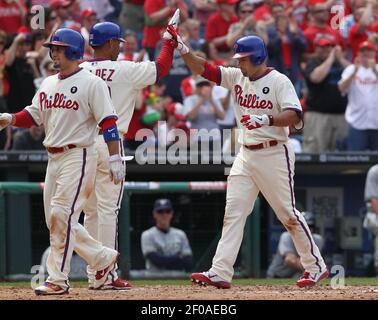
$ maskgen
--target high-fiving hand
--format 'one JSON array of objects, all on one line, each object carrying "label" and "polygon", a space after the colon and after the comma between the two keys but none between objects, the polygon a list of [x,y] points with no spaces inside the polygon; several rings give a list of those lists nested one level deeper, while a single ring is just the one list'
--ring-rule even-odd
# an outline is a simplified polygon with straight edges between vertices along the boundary
[{"label": "high-fiving hand", "polygon": [[174,14],[169,21],[168,24],[167,30],[165,31],[163,35],[163,39],[170,40],[174,39],[168,30],[169,27],[171,27],[176,30],[178,29],[178,27],[180,20],[180,9],[177,9]]},{"label": "high-fiving hand", "polygon": [[179,50],[180,54],[183,55],[189,53],[189,49],[184,42],[178,32],[179,17],[180,9],[177,9],[175,13],[172,17],[169,22],[166,30],[163,35],[163,38],[169,40],[173,40],[174,42],[175,47]]}]

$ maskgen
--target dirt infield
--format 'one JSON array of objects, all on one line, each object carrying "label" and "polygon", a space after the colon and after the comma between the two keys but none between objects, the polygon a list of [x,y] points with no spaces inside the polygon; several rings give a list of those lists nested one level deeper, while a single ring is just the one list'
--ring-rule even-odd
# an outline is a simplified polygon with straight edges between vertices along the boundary
[{"label": "dirt infield", "polygon": [[82,287],[75,287],[71,288],[70,294],[60,296],[40,297],[36,296],[30,288],[22,288],[15,286],[0,286],[0,300],[48,300],[52,299],[63,300],[352,300],[378,300],[378,286],[347,286],[342,289],[332,289],[329,285],[325,286],[320,286],[310,289],[299,289],[292,285],[255,285],[251,286],[247,285],[234,286],[230,289],[226,290],[217,289],[212,287],[200,287],[193,285],[143,285],[137,286],[127,292],[107,291],[91,291]]}]

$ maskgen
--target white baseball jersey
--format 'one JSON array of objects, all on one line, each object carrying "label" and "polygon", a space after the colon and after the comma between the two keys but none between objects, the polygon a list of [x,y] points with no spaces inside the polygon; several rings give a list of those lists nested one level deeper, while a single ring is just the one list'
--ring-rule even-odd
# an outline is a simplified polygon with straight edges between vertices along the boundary
[{"label": "white baseball jersey", "polygon": [[[119,117],[117,124],[118,128],[122,135],[127,132],[133,113],[137,97],[140,90],[147,86],[155,83],[157,78],[157,71],[155,63],[150,61],[137,63],[130,61],[115,61],[98,59],[94,59],[89,61],[83,62],[80,66],[88,70],[105,81],[108,85],[114,106]],[[111,93],[116,92],[116,94]]]},{"label": "white baseball jersey", "polygon": [[241,129],[239,137],[239,143],[246,145],[258,144],[270,140],[276,140],[280,142],[286,142],[288,139],[289,131],[289,127],[264,126],[260,128],[249,131],[246,127],[241,125],[240,120],[243,115],[261,115],[265,114],[274,116],[277,115],[285,109],[293,109],[302,112],[302,108],[296,93],[294,87],[288,77],[273,69],[269,68],[264,75],[256,79],[250,79],[244,76],[239,68],[220,67],[221,73],[221,83],[220,85],[232,91],[232,95],[235,101],[235,115],[239,129]]},{"label": "white baseball jersey", "polygon": [[79,147],[86,147],[93,144],[96,133],[96,129],[97,125],[107,118],[116,116],[116,114],[105,82],[89,72],[80,68],[77,72],[67,77],[62,78],[58,75],[54,75],[46,78],[32,100],[32,104],[24,109],[30,113],[36,125],[44,124],[46,136],[43,143],[45,147],[63,147],[70,144],[74,144]]},{"label": "white baseball jersey", "polygon": [[[377,115],[378,109],[378,78],[371,68],[366,68],[361,65],[356,74],[347,91],[348,98],[348,102],[345,114],[346,121],[355,128],[361,130],[366,130],[370,129],[374,130],[378,130],[378,119]],[[353,64],[345,68],[342,74],[340,82],[351,76],[355,70],[356,66]],[[375,67],[378,73],[378,63]]]}]

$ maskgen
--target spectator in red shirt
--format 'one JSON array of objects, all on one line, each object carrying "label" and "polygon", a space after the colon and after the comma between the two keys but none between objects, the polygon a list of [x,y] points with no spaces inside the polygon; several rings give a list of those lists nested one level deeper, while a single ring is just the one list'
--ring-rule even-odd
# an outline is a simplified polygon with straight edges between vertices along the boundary
[{"label": "spectator in red shirt", "polygon": [[[272,8],[274,5],[276,1],[274,0],[264,0],[262,5],[258,6],[255,10],[254,14],[256,21],[263,21],[268,25],[272,25],[274,22],[274,20],[272,12]],[[283,4],[286,2],[284,1],[278,1]]]},{"label": "spectator in red shirt", "polygon": [[343,20],[343,26],[344,27],[340,28],[340,33],[345,40],[348,40],[349,36],[349,32],[352,26],[358,21],[359,21],[364,11],[366,4],[366,0],[354,0],[350,3],[351,7],[350,11],[351,10],[350,14],[346,15],[345,16]]},{"label": "spectator in red shirt", "polygon": [[7,33],[16,34],[18,29],[18,28],[22,26],[26,15],[26,8],[24,0],[0,0],[0,28]]},{"label": "spectator in red shirt", "polygon": [[215,1],[201,0],[192,0],[193,19],[194,19],[200,22],[200,35],[203,39],[205,32],[205,27],[209,18],[217,9],[217,5]]},{"label": "spectator in red shirt", "polygon": [[353,25],[349,32],[349,42],[352,49],[352,59],[354,60],[358,53],[359,49],[359,45],[368,39],[369,35],[373,33],[378,33],[378,3],[374,0],[368,0],[365,8],[357,23]]},{"label": "spectator in red shirt", "polygon": [[168,22],[168,18],[172,16],[178,7],[180,10],[180,22],[185,21],[188,16],[187,7],[184,0],[146,0],[144,6],[145,16],[145,20],[143,44],[147,51],[150,59],[154,59],[155,53],[155,49],[157,44],[161,38],[161,32],[165,31]]},{"label": "spectator in red shirt", "polygon": [[[9,83],[5,74],[5,70],[8,58],[8,55],[4,52],[5,44],[6,46],[7,35],[4,31],[0,30],[0,113],[8,112],[5,97],[9,92]],[[5,150],[9,149],[11,145],[11,128],[0,131],[0,150],[4,149]]]},{"label": "spectator in red shirt", "polygon": [[226,57],[230,53],[231,49],[227,44],[227,37],[229,26],[239,20],[235,12],[235,5],[239,0],[216,0],[219,6],[219,10],[210,16],[206,28],[205,35],[205,39],[210,42],[214,45],[218,52],[225,53]]},{"label": "spectator in red shirt", "polygon": [[317,3],[310,8],[310,14],[313,19],[311,25],[303,32],[307,40],[307,46],[306,57],[307,59],[315,57],[314,52],[314,40],[321,38],[327,38],[334,43],[343,47],[343,41],[341,36],[338,30],[333,28],[328,24],[329,20],[330,12],[327,3]]}]

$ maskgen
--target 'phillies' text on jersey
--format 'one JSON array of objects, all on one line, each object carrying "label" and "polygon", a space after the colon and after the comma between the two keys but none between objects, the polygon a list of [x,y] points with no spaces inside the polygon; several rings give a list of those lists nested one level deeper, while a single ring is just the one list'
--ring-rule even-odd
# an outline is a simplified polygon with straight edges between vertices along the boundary
[{"label": "'phillies' text on jersey", "polygon": [[243,99],[243,90],[241,86],[236,84],[234,88],[236,100],[239,105],[243,107],[250,108],[271,109],[273,108],[273,103],[269,100],[265,100],[263,99],[259,101],[259,97],[255,94],[246,94]]},{"label": "'phillies' text on jersey", "polygon": [[46,92],[40,92],[39,96],[40,104],[41,111],[48,109],[55,108],[74,109],[72,110],[77,111],[79,108],[79,103],[70,99],[65,99],[67,98],[64,93],[57,93],[54,95],[54,99],[53,100],[51,95],[48,99]]}]

